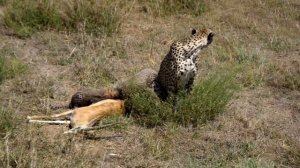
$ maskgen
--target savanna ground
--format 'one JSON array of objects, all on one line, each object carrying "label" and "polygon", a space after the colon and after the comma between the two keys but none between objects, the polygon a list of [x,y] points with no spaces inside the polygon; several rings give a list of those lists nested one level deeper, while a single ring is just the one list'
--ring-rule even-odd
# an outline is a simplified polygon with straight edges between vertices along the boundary
[{"label": "savanna ground", "polygon": [[[54,0],[0,0],[0,41],[0,167],[246,167],[250,168],[261,167],[300,167],[300,2],[296,0],[256,0],[250,1],[228,0],[203,1],[157,0],[96,1]],[[26,115],[41,114],[48,114],[62,110],[51,110],[52,105],[68,103],[72,94],[82,87],[100,87],[107,86],[122,78],[129,76],[145,68],[152,68],[158,70],[160,62],[167,52],[171,43],[178,38],[189,36],[192,28],[210,27],[216,34],[214,42],[202,52],[199,61],[199,74],[197,79],[200,83],[217,74],[234,71],[234,75],[229,84],[236,86],[232,97],[223,110],[202,103],[201,107],[219,113],[213,117],[208,117],[196,126],[177,124],[170,122],[154,127],[147,127],[136,123],[133,118],[114,118],[102,122],[122,122],[120,126],[97,131],[86,135],[63,135],[66,126],[27,124]],[[209,95],[193,99],[193,103],[202,102],[210,102]],[[206,94],[222,98],[218,89]]]}]

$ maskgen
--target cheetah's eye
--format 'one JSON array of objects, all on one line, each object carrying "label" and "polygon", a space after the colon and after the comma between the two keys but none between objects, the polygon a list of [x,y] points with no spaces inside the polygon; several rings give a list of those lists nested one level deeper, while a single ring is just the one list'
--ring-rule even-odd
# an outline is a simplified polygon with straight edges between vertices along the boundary
[{"label": "cheetah's eye", "polygon": [[192,35],[196,34],[197,30],[196,32],[196,29],[193,28],[192,31]]}]

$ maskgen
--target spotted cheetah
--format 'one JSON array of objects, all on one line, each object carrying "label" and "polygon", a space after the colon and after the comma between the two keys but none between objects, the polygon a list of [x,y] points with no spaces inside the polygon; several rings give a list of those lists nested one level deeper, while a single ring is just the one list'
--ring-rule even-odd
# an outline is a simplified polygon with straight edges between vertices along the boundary
[{"label": "spotted cheetah", "polygon": [[177,93],[179,89],[184,89],[189,92],[191,90],[197,70],[196,62],[198,55],[202,49],[206,47],[212,43],[214,34],[211,30],[207,29],[203,29],[200,31],[193,29],[190,37],[182,40],[176,41],[171,45],[169,53],[165,57],[161,63],[157,78],[156,77],[156,82],[159,86],[160,92],[160,96],[163,100],[167,98],[170,92]]}]

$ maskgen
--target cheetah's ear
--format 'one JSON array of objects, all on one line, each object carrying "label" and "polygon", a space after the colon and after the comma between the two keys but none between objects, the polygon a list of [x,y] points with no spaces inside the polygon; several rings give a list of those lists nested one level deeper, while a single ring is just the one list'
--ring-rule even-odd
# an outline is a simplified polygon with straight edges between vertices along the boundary
[{"label": "cheetah's ear", "polygon": [[192,31],[192,35],[196,34],[197,30],[193,28]]}]

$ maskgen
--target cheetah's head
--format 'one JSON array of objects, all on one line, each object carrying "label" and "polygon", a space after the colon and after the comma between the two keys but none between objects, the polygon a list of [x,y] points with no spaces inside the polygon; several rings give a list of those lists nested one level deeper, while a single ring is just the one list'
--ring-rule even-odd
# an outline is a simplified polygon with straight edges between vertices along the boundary
[{"label": "cheetah's head", "polygon": [[175,46],[178,50],[178,47],[182,48],[178,51],[177,49],[177,52],[180,52],[185,58],[189,58],[195,60],[197,56],[203,48],[204,48],[211,44],[213,40],[214,34],[210,29],[203,29],[199,31],[198,31],[195,29],[193,29],[191,33],[191,36],[188,38],[175,42],[172,47],[174,49]]},{"label": "cheetah's head", "polygon": [[209,29],[203,29],[200,31],[195,30],[197,29],[192,29],[191,37],[189,39],[188,43],[191,43],[188,45],[194,45],[196,47],[204,48],[208,46],[208,45],[212,43],[214,35],[214,33]]}]

